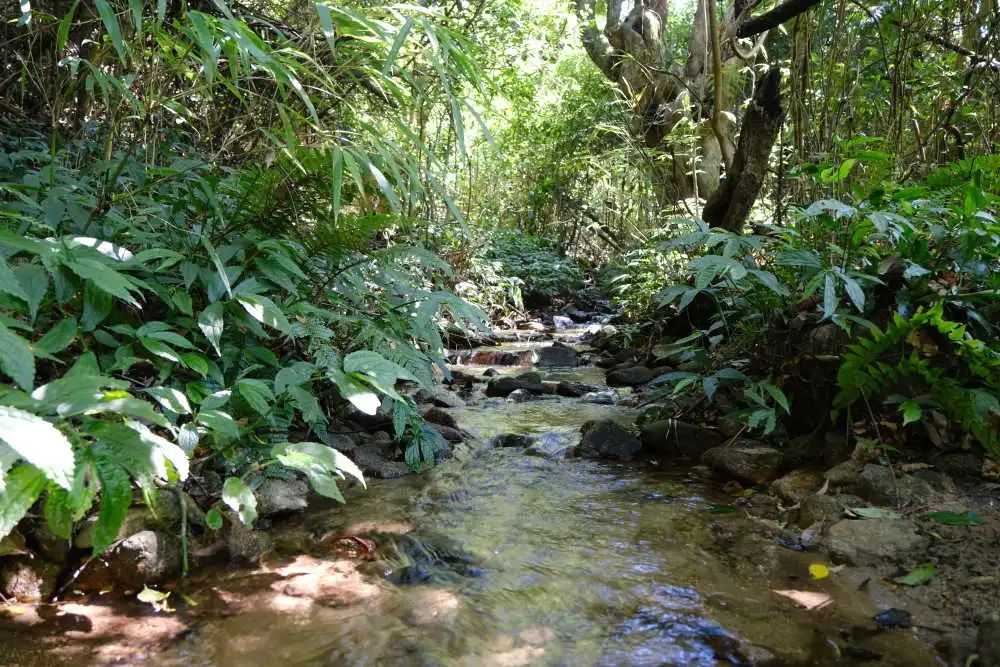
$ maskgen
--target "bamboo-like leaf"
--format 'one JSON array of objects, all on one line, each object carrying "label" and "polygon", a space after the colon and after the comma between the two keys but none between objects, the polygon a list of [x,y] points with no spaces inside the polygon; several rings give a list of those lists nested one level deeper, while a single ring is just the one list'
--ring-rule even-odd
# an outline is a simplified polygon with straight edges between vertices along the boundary
[{"label": "bamboo-like leaf", "polygon": [[97,11],[112,42],[121,62],[125,63],[127,59],[126,54],[126,48],[122,38],[121,28],[116,15],[114,11],[107,0],[94,0]]}]

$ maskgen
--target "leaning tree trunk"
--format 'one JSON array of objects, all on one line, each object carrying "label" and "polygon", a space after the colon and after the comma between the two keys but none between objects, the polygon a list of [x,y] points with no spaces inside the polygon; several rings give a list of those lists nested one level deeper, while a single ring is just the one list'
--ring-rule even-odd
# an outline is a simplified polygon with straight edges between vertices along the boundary
[{"label": "leaning tree trunk", "polygon": [[[583,26],[582,42],[591,59],[609,79],[615,82],[632,109],[633,121],[632,131],[646,146],[663,152],[670,167],[660,169],[655,176],[662,186],[662,199],[673,201],[695,195],[709,200],[705,220],[740,230],[764,180],[754,175],[765,173],[769,151],[783,119],[776,86],[767,82],[777,76],[769,73],[757,88],[767,88],[774,99],[756,97],[747,112],[747,119],[768,131],[760,136],[743,130],[739,146],[733,147],[734,126],[727,120],[739,110],[732,93],[742,67],[753,64],[761,50],[768,31],[814,6],[821,0],[789,0],[758,16],[749,15],[760,0],[736,0],[720,21],[716,16],[714,0],[698,0],[688,45],[688,59],[683,66],[669,68],[661,32],[669,12],[669,0],[633,0],[632,10],[622,17],[624,0],[608,0],[604,30],[595,25],[595,0],[575,0]],[[678,122],[687,117],[696,129],[696,136],[679,144],[671,134]],[[721,182],[729,194],[715,196]],[[763,111],[758,120],[754,115],[755,103]],[[770,135],[766,151],[763,142]]]}]

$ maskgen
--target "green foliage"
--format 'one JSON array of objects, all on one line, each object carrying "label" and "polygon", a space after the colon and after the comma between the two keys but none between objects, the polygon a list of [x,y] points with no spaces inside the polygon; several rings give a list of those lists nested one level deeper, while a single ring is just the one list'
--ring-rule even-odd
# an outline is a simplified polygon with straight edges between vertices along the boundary
[{"label": "green foliage", "polygon": [[535,296],[548,297],[559,294],[569,294],[580,288],[583,283],[583,275],[579,266],[571,259],[559,255],[548,243],[536,237],[513,233],[506,233],[496,237],[490,245],[485,256],[487,260],[496,262],[503,274],[519,279],[526,297]]}]

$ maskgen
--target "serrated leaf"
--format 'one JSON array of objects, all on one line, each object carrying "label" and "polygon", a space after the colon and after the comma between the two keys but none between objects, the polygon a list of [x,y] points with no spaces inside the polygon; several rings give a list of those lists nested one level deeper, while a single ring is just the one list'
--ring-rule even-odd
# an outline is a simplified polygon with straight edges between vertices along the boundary
[{"label": "serrated leaf", "polygon": [[101,485],[98,519],[93,532],[93,554],[98,555],[116,540],[133,498],[131,483],[128,475],[122,467],[105,459],[98,459],[97,464],[97,475]]},{"label": "serrated leaf", "polygon": [[42,267],[35,264],[25,264],[16,267],[12,270],[27,298],[30,320],[33,324],[36,319],[39,307],[48,290],[50,280],[48,275]]},{"label": "serrated leaf", "polygon": [[213,393],[206,397],[202,402],[201,407],[206,410],[216,409],[226,404],[231,397],[232,391],[228,389],[224,389]]},{"label": "serrated leaf", "polygon": [[185,394],[177,389],[168,387],[151,387],[145,390],[151,396],[165,409],[170,411],[179,415],[184,415],[191,414],[191,406]]},{"label": "serrated leaf", "polygon": [[65,435],[49,422],[29,412],[9,406],[0,406],[0,438],[24,460],[41,470],[45,477],[62,488],[70,490],[75,468],[75,459],[72,445]]},{"label": "serrated leaf", "polygon": [[79,324],[75,318],[66,318],[61,321],[34,344],[35,351],[42,354],[52,356],[62,351],[70,345],[75,338]]},{"label": "serrated leaf", "polygon": [[65,263],[73,272],[99,289],[130,304],[138,310],[142,307],[133,294],[133,291],[138,291],[137,287],[128,277],[106,265],[98,260],[90,258],[78,258]]},{"label": "serrated leaf", "polygon": [[23,300],[27,305],[30,301],[30,297],[26,292],[15,274],[1,256],[0,259],[0,292],[6,293]]},{"label": "serrated leaf", "polygon": [[6,537],[16,526],[37,499],[46,485],[46,479],[41,470],[29,465],[22,465],[16,467],[5,476],[5,491],[0,496],[0,539]]},{"label": "serrated leaf", "polygon": [[50,485],[46,493],[46,498],[43,511],[48,526],[55,535],[67,540],[72,539],[72,526],[74,518],[74,503],[69,491],[54,485]]},{"label": "serrated leaf", "polygon": [[35,365],[34,355],[28,342],[0,322],[0,369],[26,391],[31,391],[34,385]]},{"label": "serrated leaf", "polygon": [[225,480],[222,491],[222,502],[237,514],[241,522],[248,527],[252,526],[257,517],[257,500],[253,492],[241,478],[231,477]]},{"label": "serrated leaf", "polygon": [[274,400],[274,395],[270,388],[265,381],[258,379],[244,379],[236,382],[235,387],[238,393],[250,406],[255,411],[262,416],[266,416],[272,411],[272,407]]}]

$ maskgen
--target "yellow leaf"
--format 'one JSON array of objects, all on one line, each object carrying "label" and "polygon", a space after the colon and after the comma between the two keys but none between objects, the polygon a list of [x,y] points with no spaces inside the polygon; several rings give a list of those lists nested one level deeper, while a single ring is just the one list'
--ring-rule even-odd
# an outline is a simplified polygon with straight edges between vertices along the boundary
[{"label": "yellow leaf", "polygon": [[809,571],[812,579],[817,580],[823,579],[828,577],[830,573],[829,569],[826,565],[818,563],[809,564]]}]

